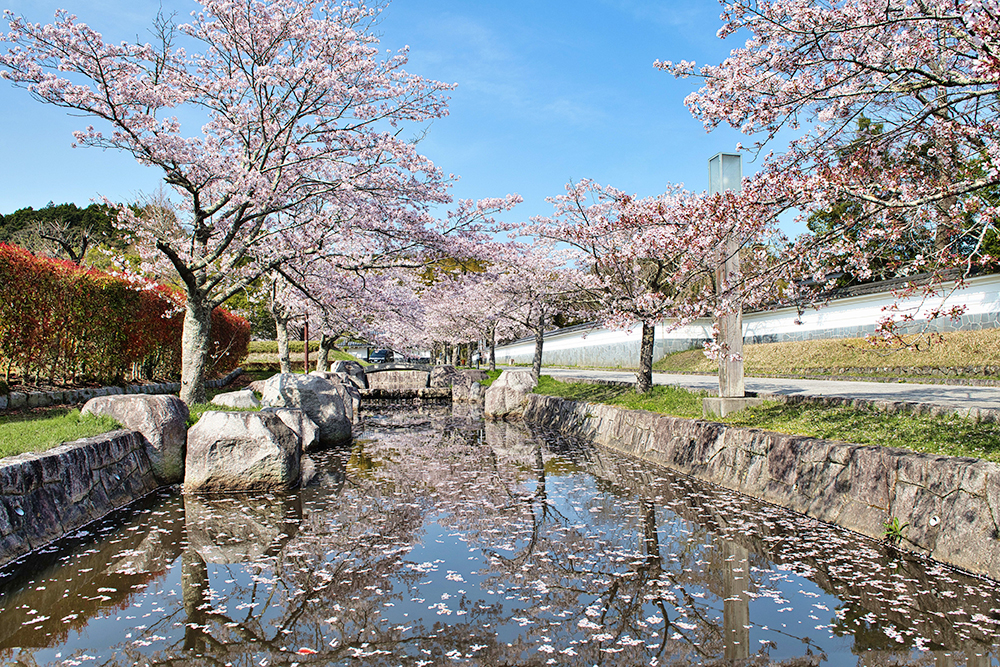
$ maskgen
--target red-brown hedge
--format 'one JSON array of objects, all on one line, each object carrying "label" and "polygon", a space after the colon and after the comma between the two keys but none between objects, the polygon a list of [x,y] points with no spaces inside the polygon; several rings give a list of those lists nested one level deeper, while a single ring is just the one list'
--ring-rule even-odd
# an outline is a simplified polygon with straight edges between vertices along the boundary
[{"label": "red-brown hedge", "polygon": [[[25,377],[31,374],[58,380],[95,379],[108,380],[175,376],[179,374],[181,359],[180,348],[184,297],[181,291],[164,286],[138,288],[122,278],[62,261],[36,256],[17,246],[0,244],[0,358],[6,366],[2,370],[8,378],[12,369],[19,369]],[[250,326],[247,321],[222,308],[213,311],[213,341],[212,360],[216,374],[232,370],[245,354],[250,335]]]}]

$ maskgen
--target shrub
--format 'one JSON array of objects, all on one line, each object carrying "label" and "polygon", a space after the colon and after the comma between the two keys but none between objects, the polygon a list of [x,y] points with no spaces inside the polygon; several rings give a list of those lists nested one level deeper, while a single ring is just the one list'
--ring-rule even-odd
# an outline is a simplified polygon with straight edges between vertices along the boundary
[{"label": "shrub", "polygon": [[[30,375],[73,381],[80,377],[109,381],[178,375],[180,369],[184,295],[174,288],[137,281],[78,266],[70,262],[38,257],[19,247],[0,243],[0,357],[5,362],[4,377],[9,381],[11,371],[16,367],[26,379]],[[213,312],[213,360],[216,372],[223,373],[235,367],[240,357],[244,356],[249,338],[249,324],[242,318],[220,308]]]}]

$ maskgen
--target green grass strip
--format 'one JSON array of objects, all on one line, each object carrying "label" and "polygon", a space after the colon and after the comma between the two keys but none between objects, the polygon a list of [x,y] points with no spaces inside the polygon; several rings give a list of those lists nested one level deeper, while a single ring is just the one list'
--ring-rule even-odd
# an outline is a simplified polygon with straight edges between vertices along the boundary
[{"label": "green grass strip", "polygon": [[549,376],[541,376],[535,393],[565,398],[569,400],[608,404],[633,409],[643,410],[687,418],[699,418],[702,414],[702,398],[709,394],[689,391],[678,387],[657,384],[646,394],[636,394],[632,387],[583,383],[566,383],[555,380]]},{"label": "green grass strip", "polygon": [[[888,413],[876,410],[799,404],[794,406],[767,400],[763,406],[735,413],[721,420],[730,425],[847,442],[856,444],[896,447],[917,452],[976,458],[1000,462],[1000,423],[982,423],[956,416],[942,417],[921,416],[904,413]],[[564,383],[543,375],[534,393],[581,401],[614,405],[630,409],[639,409],[685,418],[700,418],[702,414],[702,400],[707,394],[670,386],[656,386],[648,394],[638,395],[631,388],[583,383]]]},{"label": "green grass strip", "polygon": [[28,452],[41,452],[71,441],[97,435],[121,428],[118,422],[108,416],[81,415],[79,409],[60,408],[47,411],[43,413],[19,414],[0,417],[0,457],[6,457]]},{"label": "green grass strip", "polygon": [[979,422],[954,415],[946,417],[935,417],[898,413],[888,413],[873,409],[795,405],[766,401],[764,405],[730,415],[722,421],[732,425],[850,442],[865,445],[876,445],[902,448],[917,452],[984,459],[1000,463],[1000,424]]}]

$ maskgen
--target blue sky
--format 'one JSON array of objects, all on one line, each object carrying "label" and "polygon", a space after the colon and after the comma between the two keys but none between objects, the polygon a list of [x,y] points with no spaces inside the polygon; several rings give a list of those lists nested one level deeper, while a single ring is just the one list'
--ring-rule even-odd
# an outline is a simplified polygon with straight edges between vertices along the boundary
[{"label": "blue sky", "polygon": [[[443,0],[394,0],[385,12],[381,28],[384,48],[411,47],[409,71],[458,85],[450,103],[450,115],[433,123],[419,149],[445,171],[462,177],[453,189],[454,197],[473,198],[519,193],[526,202],[504,217],[512,222],[552,211],[544,198],[561,193],[567,181],[588,178],[643,196],[661,193],[667,184],[681,182],[694,191],[707,188],[707,159],[719,151],[731,151],[743,137],[727,127],[707,133],[682,104],[685,96],[697,88],[697,80],[678,80],[652,67],[655,59],[718,64],[739,42],[718,40],[720,6],[709,0],[642,2],[635,0],[499,0],[490,2]],[[159,173],[140,167],[127,155],[73,147],[71,132],[91,122],[34,101],[26,92],[0,80],[0,184],[0,213],[68,201],[83,205],[102,195],[114,200],[131,200],[158,187]],[[49,22],[56,8],[64,7],[112,40],[147,40],[147,28],[161,2],[134,0],[126,4],[107,0],[8,0],[6,7],[36,22]],[[163,0],[163,7],[185,20],[195,5],[181,0]],[[754,164],[744,164],[744,174],[752,173]]]}]

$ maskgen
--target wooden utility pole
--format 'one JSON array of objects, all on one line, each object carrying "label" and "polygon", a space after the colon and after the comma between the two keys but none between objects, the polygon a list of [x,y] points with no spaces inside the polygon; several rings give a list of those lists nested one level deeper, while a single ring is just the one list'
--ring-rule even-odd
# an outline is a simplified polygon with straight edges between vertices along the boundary
[{"label": "wooden utility pole", "polygon": [[310,342],[309,337],[309,325],[307,315],[304,315],[304,328],[303,332],[304,348],[304,373],[309,374],[309,346]]}]

